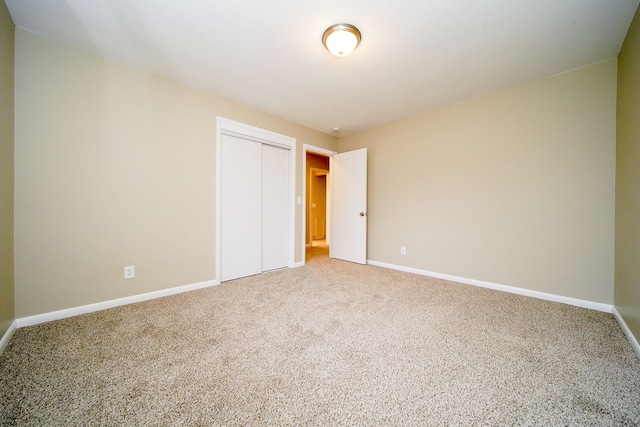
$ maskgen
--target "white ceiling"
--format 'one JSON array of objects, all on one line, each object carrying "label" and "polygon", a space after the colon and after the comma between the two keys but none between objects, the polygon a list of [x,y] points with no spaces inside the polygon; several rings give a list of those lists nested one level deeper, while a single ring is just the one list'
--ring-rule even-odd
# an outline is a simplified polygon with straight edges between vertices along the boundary
[{"label": "white ceiling", "polygon": [[[617,56],[640,0],[204,0],[5,0],[18,27],[96,52],[108,58],[143,68],[328,134],[335,127],[341,128],[341,136],[419,113],[429,108],[578,68]],[[321,44],[322,33],[330,24],[349,22],[362,31],[362,43],[350,57],[335,58]]]}]

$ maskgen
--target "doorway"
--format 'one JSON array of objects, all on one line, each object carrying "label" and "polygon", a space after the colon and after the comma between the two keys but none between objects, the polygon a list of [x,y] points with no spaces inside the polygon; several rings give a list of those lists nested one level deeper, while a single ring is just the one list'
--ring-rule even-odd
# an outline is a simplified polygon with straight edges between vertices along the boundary
[{"label": "doorway", "polygon": [[310,234],[311,246],[328,247],[327,239],[329,218],[328,185],[330,177],[330,173],[329,169],[322,169],[311,167],[309,177],[309,214],[308,233]]},{"label": "doorway", "polygon": [[330,213],[331,203],[331,157],[335,152],[304,144],[303,158],[305,174],[305,182],[303,198],[303,206],[304,210],[303,219],[304,223],[303,228],[303,259],[307,260],[317,256],[328,256],[329,247],[331,239],[331,217]]},{"label": "doorway", "polygon": [[327,223],[329,219],[327,211],[330,205],[328,201],[328,185],[330,178],[330,160],[329,156],[319,154],[311,152],[306,152],[306,175],[307,179],[306,192],[307,193],[306,202],[307,219],[306,224],[306,246],[313,245],[313,241],[322,240],[326,240],[329,227]]},{"label": "doorway", "polygon": [[[303,220],[301,239],[302,255],[303,261],[298,265],[303,265],[308,258],[309,253],[317,253],[319,248],[315,247],[312,233],[314,224],[311,220],[311,196],[309,186],[312,181],[311,176],[311,170],[314,159],[324,162],[318,165],[317,170],[328,170],[325,183],[326,193],[325,197],[327,209],[325,232],[326,242],[317,244],[327,245],[325,250],[330,257],[361,264],[367,264],[367,149],[363,148],[339,154],[335,152],[303,143],[302,161],[305,181],[303,185],[304,190],[302,198]],[[316,174],[322,175],[323,171]],[[329,165],[327,169],[327,160]]]}]

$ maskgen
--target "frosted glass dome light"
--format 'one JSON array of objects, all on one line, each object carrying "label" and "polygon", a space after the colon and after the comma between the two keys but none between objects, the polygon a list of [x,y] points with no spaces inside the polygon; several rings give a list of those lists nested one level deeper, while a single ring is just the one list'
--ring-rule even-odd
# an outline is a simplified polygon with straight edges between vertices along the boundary
[{"label": "frosted glass dome light", "polygon": [[326,29],[323,35],[323,43],[328,50],[334,55],[339,57],[343,57],[348,55],[357,47],[361,40],[361,33],[355,26],[348,24],[336,24]]}]

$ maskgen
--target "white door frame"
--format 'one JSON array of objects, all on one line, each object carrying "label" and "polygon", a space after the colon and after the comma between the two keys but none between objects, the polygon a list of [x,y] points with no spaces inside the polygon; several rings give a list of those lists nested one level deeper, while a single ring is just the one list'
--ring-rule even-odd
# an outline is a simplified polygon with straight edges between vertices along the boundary
[{"label": "white door frame", "polygon": [[[307,175],[306,158],[307,152],[323,155],[329,157],[330,163],[329,169],[331,174],[333,157],[338,152],[307,144],[303,144],[302,157],[302,192],[302,229],[300,234],[301,236],[301,262],[296,265],[305,265],[306,261],[306,242],[307,226],[306,222],[307,210]],[[328,202],[331,203],[332,197],[332,192],[331,187],[327,184],[327,190]],[[327,227],[327,243],[330,243],[330,227]],[[328,216],[327,220],[332,220]]]},{"label": "white door frame", "polygon": [[295,191],[296,177],[296,149],[297,143],[295,138],[217,116],[216,145],[216,208],[215,263],[215,279],[219,284],[221,280],[221,160],[221,138],[223,133],[239,136],[262,143],[288,149],[289,153],[289,221],[288,267],[293,267],[295,263],[295,241],[296,195]]}]

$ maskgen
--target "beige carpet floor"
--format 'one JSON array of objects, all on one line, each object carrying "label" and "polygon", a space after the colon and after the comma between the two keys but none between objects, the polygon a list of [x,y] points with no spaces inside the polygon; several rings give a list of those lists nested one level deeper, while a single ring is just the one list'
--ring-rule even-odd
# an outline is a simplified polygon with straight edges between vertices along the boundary
[{"label": "beige carpet floor", "polygon": [[[613,317],[609,314],[370,266],[363,266],[312,255],[307,266],[228,282],[215,287],[20,329],[0,358],[0,426],[249,425],[387,425],[402,426],[421,425],[464,426],[474,425],[609,426],[640,426],[640,362]],[[327,253],[323,248],[311,248],[311,255]]]}]

